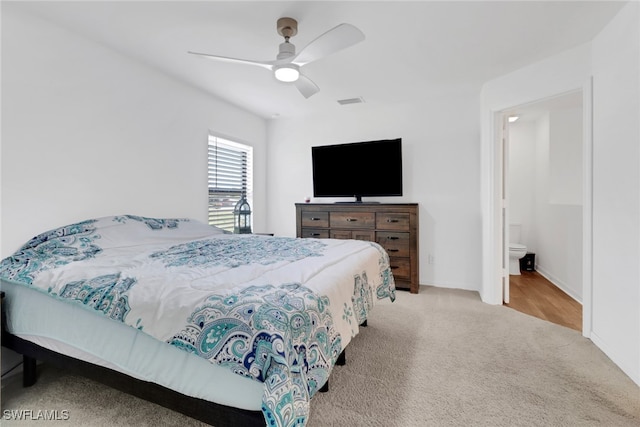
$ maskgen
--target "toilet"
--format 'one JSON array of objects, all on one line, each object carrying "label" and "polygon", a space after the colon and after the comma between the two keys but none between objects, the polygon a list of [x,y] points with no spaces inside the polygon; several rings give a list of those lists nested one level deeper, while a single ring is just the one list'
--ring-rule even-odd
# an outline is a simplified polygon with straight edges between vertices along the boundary
[{"label": "toilet", "polygon": [[526,246],[520,243],[521,228],[521,224],[510,224],[509,233],[509,237],[510,241],[509,246],[509,275],[520,275],[520,259],[524,257],[527,253],[527,249]]}]

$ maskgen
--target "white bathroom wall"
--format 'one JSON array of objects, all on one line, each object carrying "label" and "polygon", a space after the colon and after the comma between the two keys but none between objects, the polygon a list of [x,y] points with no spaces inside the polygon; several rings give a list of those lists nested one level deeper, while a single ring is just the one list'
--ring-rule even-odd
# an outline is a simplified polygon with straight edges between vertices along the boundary
[{"label": "white bathroom wall", "polygon": [[549,185],[550,180],[549,171],[550,135],[550,116],[549,112],[544,112],[534,123],[534,132],[533,136],[535,141],[533,161],[534,173],[534,178],[532,182],[532,188],[533,208],[531,215],[530,251],[536,253],[535,267],[539,271],[544,268],[544,260],[541,264],[541,260],[550,258],[549,254],[543,254],[542,246],[542,242],[551,240],[547,237],[543,236],[544,233],[552,233],[556,230],[549,229],[551,225],[547,213]]},{"label": "white bathroom wall", "polygon": [[[537,124],[535,165],[536,171],[533,222],[533,241],[532,248],[536,253],[536,269],[566,293],[582,303],[582,204],[560,203],[557,195],[563,193],[554,190],[558,187],[565,187],[563,200],[581,198],[582,164],[574,162],[575,158],[582,159],[582,109],[572,109],[571,110],[553,111],[544,115]],[[573,182],[577,181],[577,195],[567,193],[570,186],[564,185],[566,181]],[[566,161],[562,173],[554,172],[554,168],[563,169],[562,160]],[[579,143],[575,144],[576,138]]]},{"label": "white bathroom wall", "polygon": [[533,227],[534,220],[533,215],[535,199],[535,172],[536,124],[536,120],[527,120],[523,117],[522,119],[509,125],[509,166],[507,179],[508,185],[509,217],[510,224],[521,224],[521,235],[520,242],[516,242],[511,235],[510,242],[526,244],[528,251],[535,251]]},{"label": "white bathroom wall", "polygon": [[259,232],[266,226],[265,193],[266,124],[264,120],[218,100],[83,37],[32,16],[13,10],[10,4],[2,5],[2,245],[2,257],[7,256],[35,234],[65,224],[92,217],[127,213],[159,217],[186,216],[205,220],[207,212],[207,135],[209,130],[251,143],[254,147],[256,198],[253,205],[255,227]]},{"label": "white bathroom wall", "polygon": [[[580,198],[582,189],[582,108],[572,108],[560,110],[538,112],[531,118],[525,113],[522,120],[509,126],[509,176],[508,180],[509,194],[510,222],[522,224],[522,243],[526,245],[529,252],[536,253],[536,270],[577,301],[582,302],[582,205],[560,203],[557,194],[565,194],[564,200]],[[576,183],[578,195],[555,191],[558,186],[568,189],[566,182]],[[560,172],[553,173],[553,167],[564,169]]]},{"label": "white bathroom wall", "polygon": [[549,165],[549,204],[582,206],[583,187],[582,183],[583,177],[583,108],[554,109],[550,114],[550,128],[549,132],[550,140]]}]

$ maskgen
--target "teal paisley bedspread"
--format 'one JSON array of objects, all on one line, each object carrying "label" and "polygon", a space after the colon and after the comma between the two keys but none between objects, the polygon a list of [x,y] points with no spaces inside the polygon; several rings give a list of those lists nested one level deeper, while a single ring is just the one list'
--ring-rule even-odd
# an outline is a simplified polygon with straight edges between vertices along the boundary
[{"label": "teal paisley bedspread", "polygon": [[311,397],[324,385],[340,353],[356,333],[377,299],[395,299],[395,288],[387,254],[379,245],[370,242],[284,238],[253,235],[231,235],[191,219],[162,219],[123,215],[88,220],[52,230],[34,237],[11,256],[0,261],[0,278],[37,289],[59,299],[74,303],[140,330],[161,341],[264,384],[262,408],[267,426],[306,425]]}]

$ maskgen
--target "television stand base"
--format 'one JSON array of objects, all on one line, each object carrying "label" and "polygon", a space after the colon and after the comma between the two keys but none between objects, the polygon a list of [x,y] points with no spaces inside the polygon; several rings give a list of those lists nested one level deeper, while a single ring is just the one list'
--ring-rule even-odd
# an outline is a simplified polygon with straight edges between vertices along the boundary
[{"label": "television stand base", "polygon": [[360,201],[338,201],[334,203],[339,204],[368,204],[379,203],[381,202],[375,201],[364,201],[364,203],[361,199]]}]

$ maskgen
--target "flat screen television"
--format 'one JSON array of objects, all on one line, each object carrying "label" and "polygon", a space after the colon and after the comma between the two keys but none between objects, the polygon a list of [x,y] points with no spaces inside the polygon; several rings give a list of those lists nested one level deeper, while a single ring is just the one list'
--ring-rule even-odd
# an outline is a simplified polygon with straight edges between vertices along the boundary
[{"label": "flat screen television", "polygon": [[395,139],[348,143],[312,147],[313,187],[314,197],[355,197],[355,202],[362,202],[362,197],[403,196],[401,137]]}]

